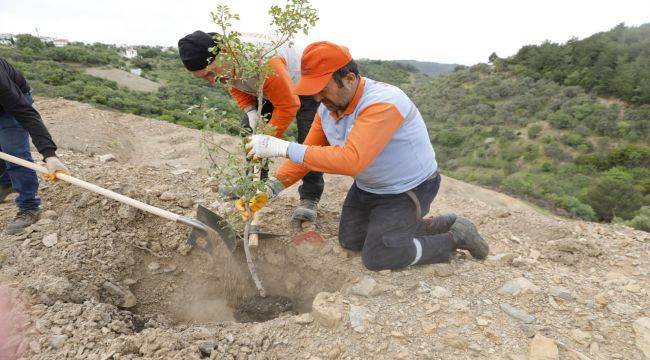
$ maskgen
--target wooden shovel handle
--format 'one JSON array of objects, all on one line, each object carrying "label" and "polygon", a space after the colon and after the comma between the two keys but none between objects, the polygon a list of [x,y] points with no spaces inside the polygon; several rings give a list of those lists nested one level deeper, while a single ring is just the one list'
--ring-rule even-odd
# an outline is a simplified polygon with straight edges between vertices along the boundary
[{"label": "wooden shovel handle", "polygon": [[[249,234],[249,246],[253,247],[257,247],[259,244],[259,234],[257,233],[251,233],[253,234]],[[256,227],[260,226],[259,225],[259,211],[258,211],[253,214],[253,217],[251,222],[251,226]]]},{"label": "wooden shovel handle", "polygon": [[[179,218],[183,218],[182,216],[163,209],[158,208],[153,206],[106,189],[79,179],[67,174],[58,172],[54,175],[59,179],[98,194],[144,211],[172,221],[179,221]],[[45,174],[49,174],[49,171],[43,166],[13,156],[0,151],[0,158],[4,160],[33,170]]]}]

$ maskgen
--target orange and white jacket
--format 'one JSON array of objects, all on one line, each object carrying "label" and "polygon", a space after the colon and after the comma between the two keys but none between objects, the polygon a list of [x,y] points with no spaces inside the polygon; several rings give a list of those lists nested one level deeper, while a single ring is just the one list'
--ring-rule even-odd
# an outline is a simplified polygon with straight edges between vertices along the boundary
[{"label": "orange and white jacket", "polygon": [[288,150],[289,160],[285,161],[276,174],[276,178],[287,188],[300,179],[310,171],[348,175],[354,177],[357,185],[362,190],[377,194],[395,194],[407,191],[417,186],[433,174],[437,169],[434,150],[431,144],[425,124],[417,108],[404,92],[397,87],[362,77],[352,100],[340,117],[321,104],[314,119],[312,126],[303,144],[292,143]]},{"label": "orange and white jacket", "polygon": [[[281,137],[294,119],[300,106],[300,102],[299,97],[292,92],[293,87],[300,78],[300,61],[302,53],[302,49],[294,47],[281,46],[277,51],[275,55],[270,58],[269,64],[274,72],[265,81],[263,85],[264,98],[272,103],[274,108],[269,123],[276,127],[276,137]],[[258,79],[246,79],[244,80],[235,80],[229,90],[230,94],[242,110],[251,106],[257,108],[257,93]]]}]

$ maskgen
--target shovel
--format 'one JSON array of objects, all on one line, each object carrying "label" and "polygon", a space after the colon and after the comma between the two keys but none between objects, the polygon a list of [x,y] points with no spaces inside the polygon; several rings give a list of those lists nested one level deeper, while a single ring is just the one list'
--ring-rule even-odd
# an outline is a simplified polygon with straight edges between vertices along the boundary
[{"label": "shovel", "polygon": [[[197,245],[203,250],[214,256],[215,245],[219,240],[223,241],[231,253],[236,249],[236,237],[231,228],[223,218],[204,207],[199,205],[197,211],[197,219],[181,215],[162,209],[153,206],[92,184],[63,173],[55,173],[56,178],[101,195],[163,218],[190,226],[193,230],[186,242],[192,246]],[[49,174],[48,170],[43,166],[0,152],[0,158],[4,160],[33,170],[40,173]]]}]

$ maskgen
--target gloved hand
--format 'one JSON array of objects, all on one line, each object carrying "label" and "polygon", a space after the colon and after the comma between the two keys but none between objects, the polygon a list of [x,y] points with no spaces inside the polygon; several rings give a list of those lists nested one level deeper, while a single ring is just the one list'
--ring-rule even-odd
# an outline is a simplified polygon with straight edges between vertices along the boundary
[{"label": "gloved hand", "polygon": [[[262,209],[267,202],[268,202],[269,196],[266,192],[259,192],[248,201],[248,205],[250,210],[251,215],[258,211]],[[239,211],[243,221],[247,221],[248,215],[245,205],[246,199],[245,197],[242,197],[236,201],[235,206]]]},{"label": "gloved hand", "polygon": [[247,153],[247,157],[254,158],[287,157],[287,153],[290,142],[267,135],[253,135],[250,141],[245,144],[245,148]]},{"label": "gloved hand", "polygon": [[[248,205],[251,213],[251,215],[263,208],[270,199],[278,195],[284,188],[283,184],[275,178],[271,177],[265,186],[265,192],[259,192],[248,201]],[[239,211],[243,221],[247,221],[248,215],[245,205],[246,200],[245,196],[236,201],[235,206]]]},{"label": "gloved hand", "polygon": [[246,112],[246,113],[248,117],[248,122],[250,127],[254,132],[255,130],[260,118],[259,117],[256,110],[250,110]]},{"label": "gloved hand", "polygon": [[70,175],[70,173],[66,166],[61,162],[59,158],[55,156],[52,156],[45,159],[46,166],[49,172],[46,176],[49,180],[53,181],[57,181],[56,173],[62,173]]}]

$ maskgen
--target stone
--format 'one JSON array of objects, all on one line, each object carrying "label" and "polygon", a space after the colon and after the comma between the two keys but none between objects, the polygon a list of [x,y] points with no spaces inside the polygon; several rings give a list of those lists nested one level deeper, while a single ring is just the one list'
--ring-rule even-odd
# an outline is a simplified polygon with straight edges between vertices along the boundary
[{"label": "stone", "polygon": [[343,305],[339,295],[325,292],[322,292],[317,294],[313,301],[312,308],[312,315],[316,323],[329,328],[334,328],[341,324],[343,317]]},{"label": "stone", "polygon": [[29,286],[37,291],[42,300],[46,302],[53,302],[57,300],[67,300],[70,290],[73,288],[67,278],[51,275],[42,275],[36,280],[34,284],[30,284]]},{"label": "stone", "polygon": [[351,287],[350,291],[352,294],[361,296],[368,297],[374,296],[380,293],[377,283],[373,278],[369,276],[365,276],[363,279]]},{"label": "stone", "polygon": [[185,208],[189,208],[193,206],[195,204],[194,199],[188,197],[184,197],[186,198],[181,199],[178,204],[181,207]]},{"label": "stone", "polygon": [[48,338],[48,342],[49,346],[53,349],[60,349],[68,338],[68,336],[66,335],[53,335]]},{"label": "stone", "polygon": [[435,287],[431,289],[430,293],[432,297],[437,298],[448,298],[452,296],[451,292],[445,288],[440,286],[435,286]]},{"label": "stone", "polygon": [[523,323],[525,324],[519,324],[519,326],[518,327],[521,333],[528,338],[533,338],[536,334],[535,329],[532,325]]},{"label": "stone", "polygon": [[167,192],[164,192],[159,196],[160,200],[167,201],[172,201],[177,199],[177,195],[170,191],[165,191]]},{"label": "stone", "polygon": [[559,352],[557,346],[553,340],[545,337],[540,334],[536,334],[534,338],[530,341],[529,346],[528,360],[559,360]]},{"label": "stone", "polygon": [[506,303],[501,303],[499,306],[504,312],[510,316],[523,322],[528,324],[532,323],[536,321],[535,317],[529,314],[524,311]]},{"label": "stone", "polygon": [[28,343],[30,349],[33,353],[38,354],[41,352],[41,347],[40,342],[36,340],[33,340]]},{"label": "stone", "polygon": [[123,219],[130,220],[134,219],[137,213],[137,209],[131,206],[125,204],[121,204],[117,212],[118,216]]},{"label": "stone", "polygon": [[217,342],[211,340],[209,341],[205,341],[199,344],[199,349],[201,353],[207,356],[209,356],[212,352],[217,346]]},{"label": "stone", "polygon": [[434,322],[427,320],[422,320],[421,322],[421,326],[425,334],[430,335],[436,332],[437,326]]},{"label": "stone", "polygon": [[650,359],[650,317],[642,317],[633,322],[632,326],[635,333],[635,339],[637,348],[642,351],[646,358]]},{"label": "stone", "polygon": [[41,214],[41,218],[43,219],[47,219],[54,220],[57,218],[58,218],[58,214],[53,210],[46,210]]},{"label": "stone", "polygon": [[537,292],[541,289],[534,284],[529,280],[523,277],[519,277],[509,281],[504,284],[497,292],[502,295],[507,295],[516,296],[521,293],[530,292]]},{"label": "stone", "polygon": [[435,264],[434,267],[434,272],[436,276],[441,277],[449,277],[453,275],[454,273],[453,268],[448,264]]},{"label": "stone", "polygon": [[296,316],[295,315],[294,321],[295,323],[303,325],[309,324],[313,322],[314,320],[313,316],[309,313],[303,313],[303,314]]},{"label": "stone", "polygon": [[350,306],[349,313],[350,326],[356,331],[361,332],[359,328],[365,328],[366,322],[369,312],[368,308],[351,304]]},{"label": "stone", "polygon": [[123,289],[116,285],[107,281],[103,283],[103,288],[112,295],[120,299],[122,301],[118,305],[125,308],[129,308],[134,306],[137,304],[137,300],[134,294],[128,289]]},{"label": "stone", "polygon": [[444,334],[442,338],[444,343],[447,345],[460,350],[465,350],[469,348],[469,344],[468,340],[464,337],[454,332],[450,333]]},{"label": "stone", "polygon": [[533,249],[534,250],[531,250],[529,254],[529,258],[532,260],[538,260],[541,256],[541,252]]},{"label": "stone", "polygon": [[112,154],[103,154],[105,155],[100,155],[99,158],[100,162],[104,162],[102,163],[113,161],[117,161],[116,157]]},{"label": "stone", "polygon": [[123,297],[123,301],[121,305],[121,307],[125,308],[129,308],[134,307],[137,303],[137,299],[133,293],[128,289],[124,289],[126,290],[123,290],[124,294]]},{"label": "stone", "polygon": [[58,242],[58,235],[57,233],[53,233],[47,235],[42,238],[42,242],[44,246],[48,247],[48,248],[53,246],[57,244]]},{"label": "stone", "polygon": [[549,290],[549,294],[554,297],[554,298],[568,301],[574,299],[574,297],[572,293],[569,289],[563,287],[557,286],[551,286]]},{"label": "stone", "polygon": [[578,329],[572,329],[570,332],[570,336],[578,343],[583,344],[587,344],[588,342],[591,338],[591,333]]},{"label": "stone", "polygon": [[160,265],[159,263],[154,261],[154,262],[149,263],[147,267],[148,271],[153,272],[155,272],[159,270],[160,269]]},{"label": "stone", "polygon": [[607,307],[612,313],[623,316],[636,314],[637,310],[637,309],[632,306],[625,303],[618,302],[608,303]]},{"label": "stone", "polygon": [[515,255],[511,253],[498,253],[500,254],[490,255],[487,258],[488,261],[497,262],[501,263],[506,264],[510,263],[515,257]]},{"label": "stone", "polygon": [[589,347],[589,352],[591,355],[595,355],[595,356],[600,354],[600,345],[596,342],[592,342]]},{"label": "stone", "polygon": [[[177,176],[185,174],[192,174],[193,172],[192,170],[188,169],[177,169],[170,172],[174,175]],[[204,185],[205,187],[205,184]]]}]

